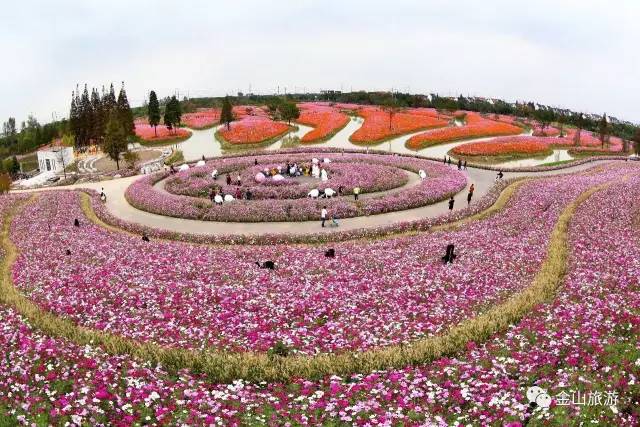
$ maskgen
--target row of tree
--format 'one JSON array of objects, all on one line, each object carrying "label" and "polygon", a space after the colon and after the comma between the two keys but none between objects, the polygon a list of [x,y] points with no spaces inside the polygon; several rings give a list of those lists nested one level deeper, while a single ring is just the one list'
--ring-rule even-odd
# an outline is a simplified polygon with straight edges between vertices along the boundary
[{"label": "row of tree", "polygon": [[77,87],[72,94],[69,119],[70,129],[75,138],[75,147],[80,148],[93,144],[100,145],[104,142],[109,123],[112,119],[121,127],[125,137],[134,136],[135,130],[133,116],[123,84],[116,99],[113,83],[107,93],[103,85],[101,93],[93,87],[90,95],[86,83],[82,95]]}]

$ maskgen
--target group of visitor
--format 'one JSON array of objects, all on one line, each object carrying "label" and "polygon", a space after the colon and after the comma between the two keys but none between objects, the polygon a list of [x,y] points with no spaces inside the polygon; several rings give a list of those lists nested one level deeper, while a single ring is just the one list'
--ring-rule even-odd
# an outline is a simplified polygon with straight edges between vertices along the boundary
[{"label": "group of visitor", "polygon": [[209,198],[213,204],[217,205],[221,205],[225,202],[231,202],[235,200],[251,200],[253,196],[252,192],[248,188],[245,192],[239,187],[236,188],[235,191],[229,191],[225,193],[220,186],[215,186],[210,189],[209,194]]},{"label": "group of visitor", "polygon": [[[467,170],[467,162],[465,159],[464,162],[460,159],[458,159],[457,168],[459,170]],[[451,166],[452,163],[451,158],[444,155],[443,162],[445,164]]]}]

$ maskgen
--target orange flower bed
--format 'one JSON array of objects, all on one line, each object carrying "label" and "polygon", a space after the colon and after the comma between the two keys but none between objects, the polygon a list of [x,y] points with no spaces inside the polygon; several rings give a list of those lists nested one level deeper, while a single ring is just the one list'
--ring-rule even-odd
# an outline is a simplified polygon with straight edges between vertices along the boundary
[{"label": "orange flower bed", "polygon": [[506,123],[485,119],[476,114],[468,113],[466,119],[466,125],[459,127],[448,127],[434,130],[415,135],[406,142],[406,147],[415,150],[438,144],[460,140],[492,136],[497,136],[516,135],[522,133],[522,128]]},{"label": "orange flower bed", "polygon": [[390,126],[390,116],[388,112],[374,107],[367,107],[359,110],[358,114],[365,119],[362,126],[349,137],[350,141],[356,143],[371,143],[380,142],[390,138],[420,130],[447,126],[447,121],[435,117],[431,114],[410,112],[400,112],[393,114]]},{"label": "orange flower bed", "polygon": [[519,137],[513,137],[499,138],[487,141],[472,142],[454,147],[451,151],[454,155],[463,156],[489,156],[512,155],[527,155],[542,154],[551,151],[547,138],[542,138],[523,136]]},{"label": "orange flower bed", "polygon": [[298,123],[305,125],[314,127],[314,129],[306,133],[301,139],[301,143],[309,143],[322,141],[333,135],[349,123],[350,118],[345,114],[339,112],[329,107],[319,106],[311,104],[300,104],[301,112],[300,116],[297,120]]},{"label": "orange flower bed", "polygon": [[238,145],[263,143],[282,135],[290,130],[290,126],[281,122],[276,122],[268,118],[259,116],[248,116],[242,119],[242,120],[231,122],[229,130],[226,126],[222,126],[216,134],[228,143]]}]

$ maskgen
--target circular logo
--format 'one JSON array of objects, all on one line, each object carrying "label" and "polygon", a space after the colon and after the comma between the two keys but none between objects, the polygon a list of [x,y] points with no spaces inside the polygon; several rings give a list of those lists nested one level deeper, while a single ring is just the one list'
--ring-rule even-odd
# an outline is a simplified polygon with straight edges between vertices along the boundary
[{"label": "circular logo", "polygon": [[536,398],[541,394],[544,393],[546,394],[545,389],[544,391],[541,387],[535,386],[531,386],[533,387],[529,387],[526,394],[528,399],[530,403],[536,402]]}]

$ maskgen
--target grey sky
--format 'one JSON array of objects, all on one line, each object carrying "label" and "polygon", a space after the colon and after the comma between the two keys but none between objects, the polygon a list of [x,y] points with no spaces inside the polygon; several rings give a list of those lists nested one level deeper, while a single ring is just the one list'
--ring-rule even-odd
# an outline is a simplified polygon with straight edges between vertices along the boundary
[{"label": "grey sky", "polygon": [[67,116],[71,91],[77,83],[96,86],[124,80],[133,106],[141,103],[151,88],[163,97],[176,91],[193,96],[222,95],[240,90],[268,93],[280,90],[335,88],[373,90],[394,88],[405,91],[493,96],[513,100],[530,100],[592,112],[606,113],[640,123],[640,105],[636,100],[640,87],[640,57],[637,44],[640,39],[640,1],[450,1],[429,0],[359,1],[309,0],[267,1],[247,0],[225,1],[41,1],[22,0],[3,3],[3,24],[0,28],[0,48],[5,59],[0,78],[0,121],[11,115],[22,121],[31,111],[42,121],[50,121],[53,112]]}]

